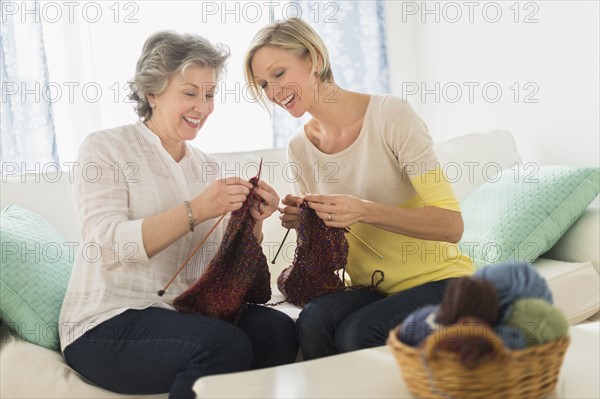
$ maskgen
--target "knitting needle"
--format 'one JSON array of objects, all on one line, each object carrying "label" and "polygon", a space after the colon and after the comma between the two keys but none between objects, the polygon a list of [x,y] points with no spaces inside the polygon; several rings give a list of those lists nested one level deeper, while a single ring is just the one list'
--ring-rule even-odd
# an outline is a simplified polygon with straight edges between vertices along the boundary
[{"label": "knitting needle", "polygon": [[349,227],[346,227],[345,230],[356,238],[374,253],[381,259],[383,259],[383,256],[381,255],[370,246],[363,240],[351,231]]},{"label": "knitting needle", "polygon": [[261,207],[261,204],[264,203],[264,200],[263,200],[256,195],[255,192],[256,188],[258,188],[258,181],[260,180],[261,176],[263,160],[263,158],[261,158],[257,175],[255,176],[257,179],[257,185],[254,189],[253,187],[253,196],[259,200],[260,202],[257,208],[258,212],[262,215],[264,212]]},{"label": "knitting needle", "polygon": [[279,247],[272,261],[270,262],[273,264],[275,264],[275,262],[285,242],[290,231],[290,229],[287,229],[287,230]]},{"label": "knitting needle", "polygon": [[166,290],[171,284],[177,276],[200,248],[216,228],[223,219],[226,214],[223,214],[217,221],[193,251],[184,261],[181,265],[177,270],[170,280],[165,286],[165,287],[157,292],[158,295],[162,297],[165,294]]},{"label": "knitting needle", "polygon": [[262,168],[263,160],[262,156],[260,161],[259,168],[259,169],[256,177],[260,180]]},{"label": "knitting needle", "polygon": [[[271,264],[275,264],[277,258],[288,236],[291,229],[287,229],[287,230],[277,251],[272,261],[271,260]],[[302,194],[303,197],[306,194]]]}]

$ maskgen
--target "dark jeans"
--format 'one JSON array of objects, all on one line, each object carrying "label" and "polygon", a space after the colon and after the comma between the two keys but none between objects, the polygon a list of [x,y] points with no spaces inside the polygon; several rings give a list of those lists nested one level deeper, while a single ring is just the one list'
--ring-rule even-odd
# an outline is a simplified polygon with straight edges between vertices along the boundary
[{"label": "dark jeans", "polygon": [[294,322],[285,314],[276,310],[260,306],[248,305],[237,326],[214,318],[177,312],[158,308],[150,308],[143,310],[129,310],[97,326],[69,345],[63,353],[70,366],[90,381],[108,390],[128,394],[148,394],[170,392],[169,398],[195,398],[192,388],[195,381],[203,376],[274,366],[294,362],[298,349]]},{"label": "dark jeans", "polygon": [[297,323],[298,336],[303,359],[307,360],[361,349],[384,345],[390,330],[403,321],[412,311],[427,305],[437,304],[441,302],[446,286],[450,279],[446,279],[421,285],[386,297],[370,291],[350,290],[329,294],[318,298],[307,304],[299,316]]}]

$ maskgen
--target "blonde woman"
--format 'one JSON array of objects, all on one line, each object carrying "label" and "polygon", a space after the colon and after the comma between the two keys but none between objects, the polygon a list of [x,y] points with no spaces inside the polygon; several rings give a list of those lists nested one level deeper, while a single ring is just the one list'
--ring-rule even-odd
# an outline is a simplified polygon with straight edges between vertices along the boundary
[{"label": "blonde woman", "polygon": [[302,311],[297,322],[301,351],[306,360],[384,344],[389,331],[415,309],[440,302],[449,279],[473,274],[472,260],[462,254],[456,244],[463,234],[463,223],[458,203],[438,164],[426,126],[405,100],[389,95],[372,95],[348,91],[336,84],[326,46],[316,32],[304,21],[294,18],[274,22],[261,29],[253,39],[245,59],[246,78],[257,98],[267,107],[269,102],[284,109],[296,119],[308,112],[312,118],[291,136],[288,145],[288,160],[300,166],[302,174],[292,194],[286,196],[280,209],[282,225],[287,228],[297,228],[300,203],[307,201],[327,226],[342,228],[351,226],[353,233],[362,238],[381,255],[382,259],[353,236],[347,235],[350,248],[346,268],[353,285],[370,285],[381,270],[385,279],[378,285],[379,293],[363,290],[348,290],[323,296],[312,301]]}]

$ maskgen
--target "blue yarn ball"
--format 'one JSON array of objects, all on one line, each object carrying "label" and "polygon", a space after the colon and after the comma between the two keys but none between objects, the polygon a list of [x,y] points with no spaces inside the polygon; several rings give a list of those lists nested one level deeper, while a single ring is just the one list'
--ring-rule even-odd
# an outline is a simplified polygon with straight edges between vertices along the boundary
[{"label": "blue yarn ball", "polygon": [[408,345],[415,346],[419,346],[435,328],[435,324],[428,322],[428,318],[439,310],[439,306],[435,305],[429,305],[416,310],[407,316],[399,326],[397,336],[399,340]]},{"label": "blue yarn ball", "polygon": [[521,332],[516,329],[503,325],[498,325],[493,328],[503,342],[506,348],[513,350],[518,350],[523,349],[527,346],[526,341],[524,336]]},{"label": "blue yarn ball", "polygon": [[511,311],[511,307],[516,300],[527,298],[541,298],[551,305],[553,302],[552,294],[544,278],[528,263],[512,262],[506,262],[488,266],[475,272],[475,276],[486,279],[494,284],[498,293],[501,321],[505,321]]}]

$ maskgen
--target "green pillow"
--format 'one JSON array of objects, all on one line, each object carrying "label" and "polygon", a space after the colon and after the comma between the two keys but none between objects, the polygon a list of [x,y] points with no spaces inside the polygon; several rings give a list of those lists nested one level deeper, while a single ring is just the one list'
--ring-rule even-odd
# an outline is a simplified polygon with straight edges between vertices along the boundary
[{"label": "green pillow", "polygon": [[534,168],[530,167],[511,168],[503,171],[497,176],[487,181],[477,188],[461,205],[465,227],[463,236],[459,244],[460,248],[474,260],[476,268],[482,267],[488,264],[507,261],[532,262],[554,245],[568,228],[572,225],[599,193],[600,187],[600,168],[568,166],[543,166]]},{"label": "green pillow", "polygon": [[59,349],[58,319],[68,283],[73,259],[72,246],[66,246],[62,237],[47,221],[37,214],[12,204],[1,211],[0,218],[0,241],[1,249],[0,272],[0,318],[21,337],[33,343],[55,350]]}]

